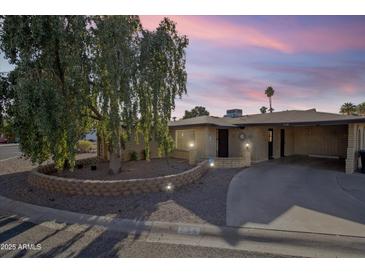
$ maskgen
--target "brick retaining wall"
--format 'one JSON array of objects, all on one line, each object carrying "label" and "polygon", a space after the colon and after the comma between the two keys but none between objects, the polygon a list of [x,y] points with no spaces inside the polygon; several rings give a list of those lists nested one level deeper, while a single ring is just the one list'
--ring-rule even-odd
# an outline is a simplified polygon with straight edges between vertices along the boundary
[{"label": "brick retaining wall", "polygon": [[[52,192],[60,192],[71,195],[82,195],[105,196],[118,196],[142,193],[164,191],[169,191],[180,187],[184,185],[192,184],[202,177],[208,169],[208,161],[203,161],[191,169],[177,174],[151,178],[106,181],[98,180],[87,180],[66,178],[49,175],[56,171],[53,164],[38,167],[31,172],[28,178],[28,182],[32,185],[46,190]],[[89,165],[96,162],[96,158],[89,158],[76,161],[79,164]],[[168,185],[172,189],[167,189]]]}]

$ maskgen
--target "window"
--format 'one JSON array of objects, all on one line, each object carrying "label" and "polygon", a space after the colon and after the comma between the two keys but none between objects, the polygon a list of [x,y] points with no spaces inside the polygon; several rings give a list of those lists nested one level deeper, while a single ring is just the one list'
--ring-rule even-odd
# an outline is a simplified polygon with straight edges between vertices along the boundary
[{"label": "window", "polygon": [[191,149],[192,146],[195,146],[195,131],[192,129],[189,129],[185,130],[176,130],[176,148],[179,149],[186,150]]}]

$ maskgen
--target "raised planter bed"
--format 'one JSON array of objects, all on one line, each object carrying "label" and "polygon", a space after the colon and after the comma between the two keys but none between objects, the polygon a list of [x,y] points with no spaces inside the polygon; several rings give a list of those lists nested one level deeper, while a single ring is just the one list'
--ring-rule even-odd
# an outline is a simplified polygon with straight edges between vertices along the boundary
[{"label": "raised planter bed", "polygon": [[[28,177],[28,182],[32,185],[46,190],[52,192],[59,192],[71,195],[113,196],[119,196],[133,194],[152,192],[164,191],[168,192],[178,188],[184,185],[192,184],[202,177],[209,167],[208,165],[208,161],[203,161],[192,168],[183,172],[171,175],[162,176],[151,178],[116,180],[100,180],[80,179],[68,178],[52,175],[55,171],[54,165],[52,164],[41,166],[33,170]],[[94,165],[96,162],[96,158],[89,158],[87,159],[78,160],[77,163],[84,166]]]}]

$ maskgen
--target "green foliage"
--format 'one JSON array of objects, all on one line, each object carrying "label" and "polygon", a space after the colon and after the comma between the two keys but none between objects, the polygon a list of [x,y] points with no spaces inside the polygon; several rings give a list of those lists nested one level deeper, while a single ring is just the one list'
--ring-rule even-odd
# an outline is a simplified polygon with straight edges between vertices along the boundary
[{"label": "green foliage", "polygon": [[358,105],[357,106],[357,113],[358,115],[365,116],[365,102],[362,103]]},{"label": "green foliage", "polygon": [[[74,166],[77,143],[83,134],[92,128],[96,128],[99,134],[107,143],[110,151],[118,153],[129,138],[136,132],[143,134],[147,160],[150,156],[150,145],[152,138],[157,142],[161,153],[168,153],[174,146],[167,126],[177,97],[181,97],[186,91],[185,49],[188,44],[188,39],[178,34],[174,23],[166,17],[155,31],[148,31],[143,29],[137,16],[6,16],[1,19],[0,47],[6,57],[16,68],[12,74],[14,78],[9,87],[8,80],[1,80],[2,90],[11,91],[13,126],[20,139],[21,150],[35,162],[40,163],[52,157],[58,169],[63,169],[65,162],[72,168]],[[11,98],[7,92],[6,98]]]},{"label": "green foliage", "polygon": [[22,151],[31,158],[33,162],[42,162],[52,157],[56,164],[57,168],[62,169],[66,160],[73,166],[75,161],[76,143],[87,129],[90,122],[88,104],[90,100],[90,92],[88,82],[89,72],[89,59],[87,55],[88,46],[87,35],[87,18],[82,16],[6,16],[3,22],[1,37],[1,48],[10,62],[16,66],[15,75],[16,80],[13,85],[14,95],[14,127],[19,138]]},{"label": "green foliage", "polygon": [[159,25],[155,31],[151,31],[143,30],[141,42],[138,71],[140,83],[137,88],[138,106],[140,117],[137,124],[137,130],[143,134],[147,161],[150,157],[150,143],[153,138],[159,145],[159,154],[163,154],[167,155],[173,148],[173,141],[169,132],[168,123],[171,118],[171,113],[175,106],[175,98],[180,97],[186,93],[186,88],[187,74],[185,68],[185,49],[188,44],[188,39],[184,36],[179,36],[176,30],[175,23],[166,17]]},{"label": "green foliage", "polygon": [[340,108],[340,113],[346,115],[357,115],[364,116],[365,114],[365,102],[356,105],[350,102],[345,102]]},{"label": "green foliage", "polygon": [[269,98],[269,112],[271,113],[275,110],[272,107],[272,96],[274,95],[275,91],[270,85],[265,91],[266,96]]},{"label": "green foliage", "polygon": [[93,48],[93,53],[95,57],[94,68],[96,76],[94,89],[100,94],[99,98],[100,114],[107,119],[101,126],[108,136],[107,141],[112,151],[119,151],[121,147],[122,124],[129,138],[137,117],[137,100],[136,93],[137,73],[139,37],[139,33],[141,29],[139,18],[135,16],[97,16],[93,18],[95,26],[92,30],[95,40],[95,44]]},{"label": "green foliage", "polygon": [[351,115],[356,113],[356,105],[354,105],[354,104],[350,102],[347,102],[343,104],[340,109],[340,113],[343,114],[347,115]]},{"label": "green foliage", "polygon": [[184,113],[183,119],[186,119],[201,116],[209,115],[209,113],[206,109],[205,107],[201,106],[195,106],[194,108],[189,111],[187,110],[185,110],[185,115]]},{"label": "green foliage", "polygon": [[90,152],[93,146],[93,143],[87,140],[80,140],[79,142],[78,140],[77,146],[77,150],[82,153],[86,153]]},{"label": "green foliage", "polygon": [[132,151],[131,153],[130,151],[130,161],[137,161],[138,160],[138,156],[136,151]]},{"label": "green foliage", "polygon": [[262,113],[266,113],[268,108],[266,106],[262,106],[260,109],[261,114]]}]

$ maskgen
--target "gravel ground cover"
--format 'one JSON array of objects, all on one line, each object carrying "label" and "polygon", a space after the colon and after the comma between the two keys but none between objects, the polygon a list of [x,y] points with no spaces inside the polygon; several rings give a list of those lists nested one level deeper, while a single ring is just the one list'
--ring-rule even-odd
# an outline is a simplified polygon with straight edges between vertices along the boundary
[{"label": "gravel ground cover", "polygon": [[62,177],[82,179],[105,180],[121,180],[126,179],[145,178],[149,178],[179,173],[192,168],[192,166],[188,164],[188,161],[179,159],[153,159],[150,161],[141,160],[137,161],[132,161],[124,162],[122,166],[122,172],[112,175],[108,173],[109,169],[109,163],[105,162],[97,163],[97,170],[92,170],[88,165],[80,169],[75,168],[73,172],[66,170],[59,173],[52,174],[54,175]]},{"label": "gravel ground cover", "polygon": [[[77,212],[98,215],[104,215],[139,220],[163,221],[191,223],[209,223],[219,225],[225,225],[226,217],[226,199],[229,183],[231,179],[240,169],[212,169],[195,184],[187,186],[172,192],[148,193],[119,197],[69,196],[59,193],[52,193],[36,188],[32,187],[28,184],[26,179],[29,171],[33,166],[25,160],[19,159],[7,162],[8,168],[4,162],[0,170],[0,195],[13,199],[38,205],[50,207]],[[140,171],[142,175],[143,170]]]}]

